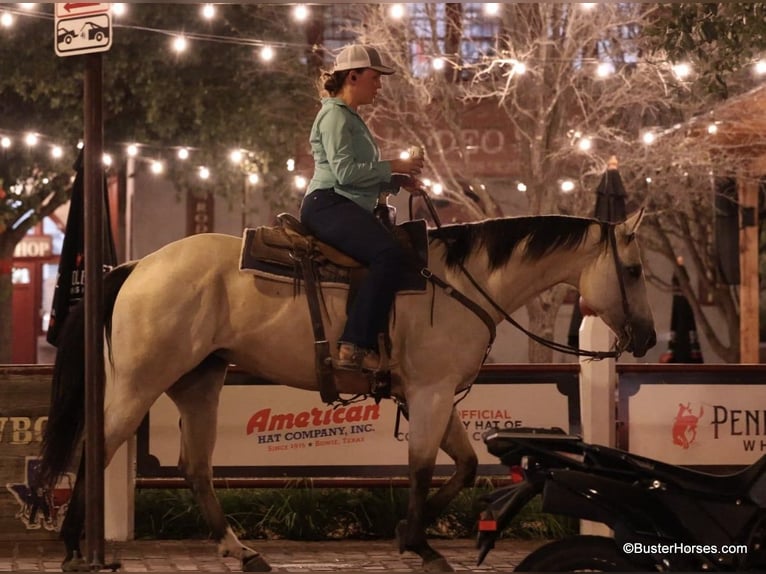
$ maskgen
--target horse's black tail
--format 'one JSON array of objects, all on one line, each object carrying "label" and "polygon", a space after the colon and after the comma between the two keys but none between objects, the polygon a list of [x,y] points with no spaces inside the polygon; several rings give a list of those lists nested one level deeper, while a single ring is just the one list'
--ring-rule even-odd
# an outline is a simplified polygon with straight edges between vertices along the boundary
[{"label": "horse's black tail", "polygon": [[[44,429],[41,451],[40,484],[55,486],[59,478],[68,470],[78,446],[84,427],[85,367],[85,310],[84,301],[80,300],[70,311],[64,322],[57,341],[58,345],[54,367],[48,420]],[[110,341],[112,312],[118,292],[134,268],[136,263],[129,263],[115,268],[104,279],[103,289],[104,301],[104,318],[107,341]]]}]

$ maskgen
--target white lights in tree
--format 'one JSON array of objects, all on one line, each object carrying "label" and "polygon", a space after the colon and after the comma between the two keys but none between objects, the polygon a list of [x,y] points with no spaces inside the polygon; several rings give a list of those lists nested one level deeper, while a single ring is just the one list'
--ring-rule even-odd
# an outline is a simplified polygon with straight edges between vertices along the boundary
[{"label": "white lights in tree", "polygon": [[208,180],[210,177],[210,172],[208,168],[203,166],[199,168],[198,173],[200,179],[204,180]]},{"label": "white lights in tree", "polygon": [[275,54],[274,50],[271,46],[267,45],[261,48],[259,55],[261,60],[265,62],[269,62],[273,60]]},{"label": "white lights in tree", "polygon": [[188,43],[187,39],[183,36],[177,36],[173,39],[172,46],[174,51],[178,53],[184,52],[188,48]]},{"label": "white lights in tree", "polygon": [[405,17],[406,11],[405,6],[399,3],[395,3],[390,6],[389,11],[389,15],[392,19],[396,20],[400,20]]},{"label": "white lights in tree", "polygon": [[213,4],[207,3],[202,6],[200,10],[203,18],[210,20],[214,18],[216,13],[216,9]]},{"label": "white lights in tree", "polygon": [[299,4],[294,6],[292,11],[292,15],[295,20],[299,22],[304,22],[308,19],[310,12],[308,7],[304,4]]},{"label": "white lights in tree", "polygon": [[24,139],[26,145],[30,147],[36,146],[39,141],[39,137],[37,134],[33,133],[27,133]]},{"label": "white lights in tree", "polygon": [[189,152],[187,148],[183,147],[178,150],[177,155],[177,156],[180,160],[184,160],[188,159],[189,155]]}]

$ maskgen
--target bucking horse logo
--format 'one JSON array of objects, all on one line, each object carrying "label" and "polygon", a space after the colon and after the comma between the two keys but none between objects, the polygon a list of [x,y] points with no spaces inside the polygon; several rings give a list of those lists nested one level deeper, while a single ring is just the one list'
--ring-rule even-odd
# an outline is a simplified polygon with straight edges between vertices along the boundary
[{"label": "bucking horse logo", "polygon": [[692,413],[690,403],[685,404],[679,403],[679,408],[673,424],[672,431],[673,443],[687,450],[691,444],[695,441],[697,434],[697,428],[698,422],[705,410],[700,405],[699,412],[696,416]]},{"label": "bucking horse logo", "polygon": [[16,512],[15,517],[21,520],[28,530],[43,529],[51,531],[59,531],[72,493],[72,487],[74,483],[74,475],[70,473],[65,474],[60,480],[55,489],[51,490],[40,484],[39,476],[40,460],[36,457],[27,457],[25,467],[25,483],[10,483],[5,486],[20,505],[20,509]]}]

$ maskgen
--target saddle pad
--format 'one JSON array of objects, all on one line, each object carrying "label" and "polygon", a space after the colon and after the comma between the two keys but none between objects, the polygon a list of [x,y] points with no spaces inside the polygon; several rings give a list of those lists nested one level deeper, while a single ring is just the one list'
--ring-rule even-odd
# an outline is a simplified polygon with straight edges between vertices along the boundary
[{"label": "saddle pad", "polygon": [[[290,256],[291,248],[273,237],[282,228],[268,228],[260,227],[244,229],[240,261],[240,271],[269,279],[290,282],[302,279],[302,274]],[[423,219],[406,222],[396,227],[395,234],[408,245],[408,249],[414,249],[413,262],[420,258],[421,262],[406,269],[397,292],[422,292],[426,290],[427,280],[420,274],[420,270],[427,262],[427,234],[426,223]],[[351,270],[325,260],[319,262],[317,266],[320,284],[331,286],[351,285]]]}]

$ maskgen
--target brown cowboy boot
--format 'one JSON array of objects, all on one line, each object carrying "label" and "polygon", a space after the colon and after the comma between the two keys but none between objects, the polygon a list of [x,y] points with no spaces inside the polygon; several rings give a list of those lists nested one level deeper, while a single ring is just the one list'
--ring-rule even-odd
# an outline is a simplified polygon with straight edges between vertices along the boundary
[{"label": "brown cowboy boot", "polygon": [[339,347],[339,357],[335,365],[337,369],[356,371],[375,371],[379,370],[381,361],[380,356],[374,351],[358,347],[350,343],[341,343]]}]

